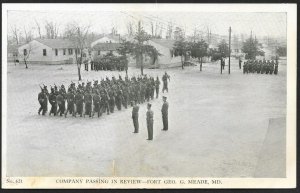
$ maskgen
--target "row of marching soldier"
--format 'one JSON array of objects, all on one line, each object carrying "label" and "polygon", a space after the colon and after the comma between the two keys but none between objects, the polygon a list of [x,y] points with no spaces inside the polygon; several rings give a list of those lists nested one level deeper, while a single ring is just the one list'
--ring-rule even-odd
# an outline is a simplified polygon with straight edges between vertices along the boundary
[{"label": "row of marching soldier", "polygon": [[254,60],[249,60],[245,62],[244,61],[243,70],[244,75],[245,73],[249,74],[247,73],[267,74],[271,74],[272,76],[273,72],[276,76],[278,73],[278,61],[277,59],[275,63],[274,60]]},{"label": "row of marching soldier", "polygon": [[[45,115],[48,109],[48,101],[50,102],[51,108],[48,115],[58,115],[67,117],[70,114],[75,117],[78,115],[81,117],[87,115],[93,118],[96,114],[99,118],[104,113],[111,114],[109,113],[114,113],[115,108],[121,111],[122,107],[126,108],[133,101],[136,103],[140,104],[155,98],[155,92],[158,99],[159,93],[160,81],[158,77],[155,79],[150,76],[145,75],[136,77],[134,76],[129,79],[126,75],[124,79],[120,76],[117,80],[115,77],[103,79],[99,82],[95,80],[92,86],[92,82],[82,83],[77,85],[72,82],[69,86],[66,93],[65,87],[63,84],[59,87],[55,85],[51,88],[51,93],[48,92],[47,86],[41,87],[41,91],[38,95],[38,99],[40,106],[38,113],[39,114]],[[168,90],[165,78],[163,78],[163,91]]]}]

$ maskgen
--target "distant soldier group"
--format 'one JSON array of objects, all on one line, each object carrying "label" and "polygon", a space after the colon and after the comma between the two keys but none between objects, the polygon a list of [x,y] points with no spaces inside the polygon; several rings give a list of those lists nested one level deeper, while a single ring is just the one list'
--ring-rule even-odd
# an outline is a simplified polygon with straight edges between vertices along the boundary
[{"label": "distant soldier group", "polygon": [[276,76],[278,73],[278,61],[277,59],[274,63],[274,60],[254,60],[249,60],[245,62],[244,61],[243,70],[244,75],[245,73],[249,74],[247,73],[267,74],[273,74],[273,72]]},{"label": "distant soldier group", "polygon": [[91,61],[91,70],[98,71],[127,71],[128,69],[128,65],[125,63],[107,63],[99,61]]},{"label": "distant soldier group", "polygon": [[75,117],[78,115],[81,117],[87,115],[90,117],[94,117],[95,113],[99,117],[106,112],[107,114],[114,113],[115,107],[119,110],[121,110],[123,105],[124,109],[133,102],[136,104],[140,104],[153,99],[156,91],[156,98],[158,98],[160,81],[157,76],[156,81],[153,77],[145,75],[136,77],[134,76],[130,79],[126,75],[124,79],[120,76],[117,80],[114,76],[110,79],[107,77],[99,82],[95,80],[86,84],[84,82],[76,84],[72,82],[68,87],[67,92],[64,85],[51,87],[51,93],[48,92],[47,86],[41,87],[41,91],[38,95],[38,99],[40,106],[38,114],[46,115],[49,100],[51,107],[49,115],[58,115],[67,117],[68,113]]}]

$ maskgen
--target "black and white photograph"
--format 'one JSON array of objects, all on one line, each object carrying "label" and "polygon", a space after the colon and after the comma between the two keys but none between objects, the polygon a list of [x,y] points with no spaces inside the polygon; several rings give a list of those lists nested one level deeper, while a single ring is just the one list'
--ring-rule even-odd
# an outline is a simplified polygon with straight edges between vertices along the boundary
[{"label": "black and white photograph", "polygon": [[2,54],[2,169],[2,187],[7,188],[237,188],[249,187],[272,188],[292,188],[296,186],[296,35],[296,4],[146,4],[83,4],[3,4],[2,11],[3,35]]}]

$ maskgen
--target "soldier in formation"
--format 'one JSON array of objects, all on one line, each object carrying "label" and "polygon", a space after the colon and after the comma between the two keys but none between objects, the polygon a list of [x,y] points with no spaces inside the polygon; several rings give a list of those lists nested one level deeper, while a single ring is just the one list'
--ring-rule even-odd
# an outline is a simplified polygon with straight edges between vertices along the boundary
[{"label": "soldier in formation", "polygon": [[147,101],[153,100],[157,84],[154,78],[146,75],[141,76],[134,76],[130,78],[127,76],[123,79],[120,75],[118,79],[114,77],[110,79],[107,77],[99,82],[95,79],[93,84],[89,81],[85,86],[84,82],[76,84],[72,82],[68,87],[68,92],[67,93],[64,85],[61,85],[59,90],[57,86],[51,87],[51,93],[49,94],[46,86],[41,87],[41,91],[38,95],[38,99],[40,106],[38,113],[42,113],[44,116],[47,111],[47,104],[49,100],[51,108],[49,115],[58,115],[67,117],[68,113],[75,117],[78,115],[81,117],[87,115],[90,117],[98,116],[99,117],[104,113],[110,114],[115,112],[115,108],[122,111],[122,107],[127,108],[132,100],[136,105],[141,104]]},{"label": "soldier in formation", "polygon": [[128,63],[110,62],[105,62],[105,60],[94,60],[96,61],[92,61],[93,65],[93,68],[90,70],[99,71],[126,71],[127,73],[128,67]]},{"label": "soldier in formation", "polygon": [[272,75],[274,73],[276,76],[278,73],[278,61],[277,59],[275,63],[274,60],[249,60],[245,62],[244,61],[243,69],[243,73],[251,73],[264,74],[268,74]]}]

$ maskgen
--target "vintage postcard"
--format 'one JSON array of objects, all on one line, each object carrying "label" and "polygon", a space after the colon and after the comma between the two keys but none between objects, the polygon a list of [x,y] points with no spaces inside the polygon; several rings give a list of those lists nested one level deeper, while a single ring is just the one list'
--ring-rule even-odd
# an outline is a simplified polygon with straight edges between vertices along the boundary
[{"label": "vintage postcard", "polygon": [[2,187],[7,189],[30,188],[135,188],[296,188],[296,98],[297,4],[86,4],[77,4],[3,4],[2,9],[2,57]]}]

